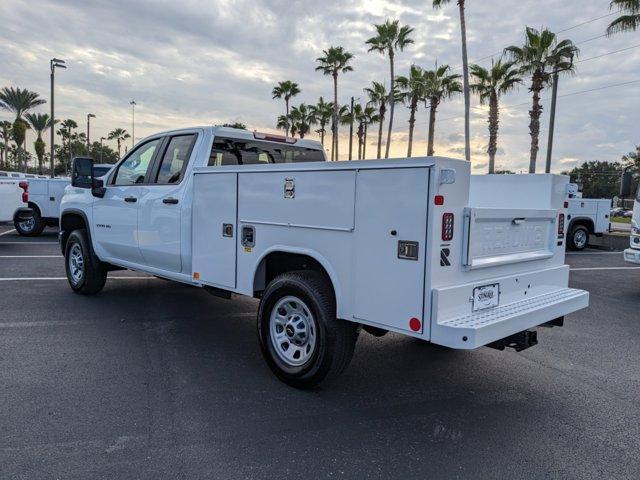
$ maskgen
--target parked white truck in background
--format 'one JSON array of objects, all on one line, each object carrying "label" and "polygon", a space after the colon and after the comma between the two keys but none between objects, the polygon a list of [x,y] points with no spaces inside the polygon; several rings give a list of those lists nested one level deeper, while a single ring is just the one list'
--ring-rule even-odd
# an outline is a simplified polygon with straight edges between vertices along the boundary
[{"label": "parked white truck in background", "polygon": [[600,236],[610,228],[610,216],[612,200],[608,199],[588,199],[582,198],[582,194],[579,190],[578,185],[572,183],[568,185],[568,196],[567,229],[568,234],[567,241],[568,248],[575,250],[582,250],[588,246],[589,239],[589,235],[593,235]]},{"label": "parked white truck in background", "polygon": [[636,264],[640,264],[640,186],[638,186],[634,202],[633,212],[631,223],[630,248],[624,251],[624,257],[627,262]]},{"label": "parked white truck in background", "polygon": [[160,133],[142,140],[105,178],[94,178],[90,159],[75,160],[72,179],[62,201],[60,238],[69,284],[76,293],[95,294],[103,288],[109,270],[127,268],[196,286],[228,298],[233,293],[261,298],[256,322],[262,352],[271,370],[283,381],[298,388],[310,387],[343,370],[351,359],[360,328],[377,335],[392,331],[453,348],[472,349],[485,345],[520,350],[536,344],[536,325],[561,325],[565,315],[588,306],[588,292],[568,288],[569,268],[564,262],[567,177],[555,175],[490,175],[471,177],[469,162],[444,158],[421,158],[327,163],[320,143],[218,127],[204,127]]},{"label": "parked white truck in background", "polygon": [[24,181],[28,182],[29,190],[29,196],[28,205],[32,210],[32,214],[29,218],[15,219],[14,224],[16,230],[20,235],[27,236],[36,236],[41,234],[45,227],[50,226],[58,226],[59,221],[60,205],[65,187],[70,184],[70,179],[66,178],[25,178]]},{"label": "parked white truck in background", "polygon": [[19,221],[28,218],[32,215],[32,211],[28,207],[28,183],[20,178],[14,178],[2,175],[0,171],[0,223]]}]

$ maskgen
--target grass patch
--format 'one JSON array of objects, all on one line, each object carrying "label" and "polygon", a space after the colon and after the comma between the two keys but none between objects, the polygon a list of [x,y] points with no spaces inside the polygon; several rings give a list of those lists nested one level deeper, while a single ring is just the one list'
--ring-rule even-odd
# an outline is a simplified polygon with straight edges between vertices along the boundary
[{"label": "grass patch", "polygon": [[611,217],[610,220],[611,222],[620,223],[630,224],[631,222],[631,218],[625,217]]}]

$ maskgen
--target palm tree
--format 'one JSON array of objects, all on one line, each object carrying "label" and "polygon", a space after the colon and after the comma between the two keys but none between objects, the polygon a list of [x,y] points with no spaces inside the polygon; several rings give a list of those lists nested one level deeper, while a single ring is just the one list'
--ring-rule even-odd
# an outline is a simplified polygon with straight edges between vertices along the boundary
[{"label": "palm tree", "polygon": [[514,62],[520,66],[522,73],[531,74],[532,107],[530,111],[530,127],[531,144],[529,173],[535,173],[537,156],[539,148],[540,118],[542,111],[542,107],[540,103],[540,92],[549,85],[553,71],[568,73],[576,71],[573,59],[579,52],[578,48],[569,40],[557,41],[556,34],[547,29],[540,31],[530,27],[526,27],[525,36],[525,43],[522,47],[512,46],[506,48],[505,52],[509,54]]},{"label": "palm tree", "polygon": [[459,80],[461,76],[458,74],[452,74],[449,64],[438,67],[436,63],[436,69],[424,72],[425,90],[425,105],[428,101],[430,110],[428,133],[428,148],[427,155],[430,156],[434,155],[434,141],[436,114],[437,108],[442,100],[450,98],[454,95],[462,92],[462,86]]},{"label": "palm tree", "polygon": [[[286,116],[288,117],[290,112],[289,109],[289,103],[290,99],[300,93],[301,91],[298,84],[289,80],[279,82],[273,89],[272,92],[272,99],[279,99],[284,98],[285,102],[286,110]],[[289,130],[287,127],[286,132],[287,137],[289,134]]]},{"label": "palm tree", "polygon": [[333,113],[333,102],[327,102],[321,97],[320,97],[317,104],[309,106],[315,117],[320,128],[316,132],[320,134],[321,143],[324,148],[324,143],[326,132],[326,126],[329,122],[332,117]]},{"label": "palm tree", "polygon": [[34,143],[34,148],[38,161],[38,172],[41,176],[43,173],[43,165],[45,150],[45,143],[42,136],[45,131],[53,125],[48,114],[32,113],[25,114],[25,118],[37,135],[37,139]]},{"label": "palm tree", "polygon": [[323,50],[323,56],[316,59],[319,64],[316,68],[316,71],[322,71],[324,75],[331,75],[333,79],[334,93],[332,129],[332,152],[331,159],[338,161],[338,114],[339,110],[338,97],[338,74],[353,71],[353,69],[349,64],[354,55],[347,51],[342,47],[335,47],[331,46],[328,50]]},{"label": "palm tree", "polygon": [[495,157],[497,150],[497,142],[499,123],[499,100],[500,96],[514,90],[522,81],[519,70],[510,62],[503,62],[501,59],[494,63],[492,60],[492,67],[488,70],[478,65],[471,65],[471,74],[475,82],[470,87],[479,97],[481,104],[489,103],[489,114],[488,118],[489,130],[489,143],[487,151],[489,156],[489,174],[495,173]]},{"label": "palm tree", "polygon": [[640,0],[612,0],[610,4],[610,9],[618,9],[625,12],[625,14],[615,19],[607,28],[607,35],[610,36],[616,33],[630,31],[634,31],[640,27]]},{"label": "palm tree", "polygon": [[286,135],[288,135],[289,130],[291,126],[291,121],[289,116],[287,115],[279,115],[277,119],[276,128],[284,130]]},{"label": "palm tree", "polygon": [[388,100],[390,108],[387,140],[385,152],[385,158],[389,157],[391,138],[393,123],[395,99],[395,84],[394,61],[395,55],[398,50],[403,51],[405,47],[414,42],[409,36],[414,30],[407,25],[400,26],[398,20],[391,21],[387,20],[382,24],[373,24],[378,34],[365,42],[369,45],[368,51],[376,51],[388,55],[390,63],[390,88],[388,94]]},{"label": "palm tree", "polygon": [[120,128],[116,128],[110,132],[107,137],[110,140],[116,140],[117,146],[118,158],[121,158],[120,151],[121,153],[121,143],[131,137],[130,136],[125,129]]},{"label": "palm tree", "polygon": [[[25,142],[26,130],[28,126],[22,117],[26,112],[35,107],[46,103],[45,99],[41,99],[37,93],[24,89],[9,87],[5,87],[0,90],[0,108],[13,112],[15,115],[12,131],[13,139],[17,148],[18,160],[22,159],[22,146]],[[24,167],[26,170],[26,162]]]},{"label": "palm tree", "polygon": [[387,104],[389,100],[389,95],[383,83],[373,81],[370,87],[364,89],[365,93],[369,96],[369,104],[377,107],[379,122],[378,142],[377,149],[377,158],[381,158],[382,137],[383,131],[383,125],[387,108]]},{"label": "palm tree", "polygon": [[9,147],[9,142],[12,136],[11,131],[12,127],[12,123],[8,121],[0,121],[0,135],[3,141],[2,150],[2,156],[0,156],[1,161],[0,163],[8,165],[9,159],[8,155]]},{"label": "palm tree", "polygon": [[303,103],[298,106],[292,107],[290,115],[291,120],[295,127],[295,128],[301,139],[310,131],[312,125],[317,124],[317,119],[313,110]]},{"label": "palm tree", "polygon": [[[471,161],[470,137],[470,100],[469,77],[468,58],[467,51],[466,30],[465,7],[465,0],[457,0],[459,10],[461,34],[462,57],[463,69],[463,80],[465,107],[465,158],[467,161]],[[433,8],[438,9],[452,1],[450,0],[433,0]]]},{"label": "palm tree", "polygon": [[74,135],[73,130],[78,129],[78,124],[74,120],[70,119],[66,119],[60,123],[60,128],[57,133],[61,136],[62,140],[62,146],[64,150],[64,143],[66,139],[66,141],[69,152],[69,166],[71,165],[71,161],[73,157],[72,144],[73,137]]},{"label": "palm tree", "polygon": [[376,114],[376,108],[371,105],[366,105],[363,111],[363,124],[364,129],[363,138],[363,159],[366,159],[366,148],[368,132],[368,126],[380,122],[380,118],[378,114]]},{"label": "palm tree", "polygon": [[414,134],[416,112],[418,107],[419,102],[425,100],[426,96],[426,89],[425,72],[419,66],[413,65],[410,68],[410,72],[408,77],[401,76],[397,77],[396,81],[399,87],[399,97],[408,107],[410,111],[409,124],[409,134],[407,156],[412,157],[412,146]]}]

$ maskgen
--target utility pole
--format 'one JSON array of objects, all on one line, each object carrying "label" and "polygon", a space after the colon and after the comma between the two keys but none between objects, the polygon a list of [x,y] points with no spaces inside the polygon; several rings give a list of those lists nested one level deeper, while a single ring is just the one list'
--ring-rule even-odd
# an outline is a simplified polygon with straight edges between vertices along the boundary
[{"label": "utility pole", "polygon": [[135,142],[135,108],[136,104],[135,100],[133,100],[129,103],[132,107],[132,130],[131,143],[132,147],[134,146]]},{"label": "utility pole", "polygon": [[559,75],[560,72],[572,70],[573,66],[574,55],[571,54],[569,62],[565,64],[564,68],[559,69],[556,67],[553,72],[552,100],[551,104],[549,129],[547,149],[547,156],[546,160],[545,173],[550,173],[553,145],[555,121],[558,87]]},{"label": "utility pole", "polygon": [[89,155],[90,151],[90,119],[92,118],[96,118],[95,114],[90,113],[88,114],[87,115],[87,131],[86,135],[87,151],[87,155]]},{"label": "utility pole", "polygon": [[54,100],[54,91],[55,69],[56,67],[66,69],[65,61],[55,58],[50,60],[50,114],[50,123],[51,121],[50,130],[50,172],[51,178],[54,178],[54,153],[55,131],[55,123]]},{"label": "utility pole", "polygon": [[349,161],[353,160],[352,159],[352,150],[353,136],[354,114],[354,98],[352,95],[351,99],[350,108],[350,120],[349,141]]}]

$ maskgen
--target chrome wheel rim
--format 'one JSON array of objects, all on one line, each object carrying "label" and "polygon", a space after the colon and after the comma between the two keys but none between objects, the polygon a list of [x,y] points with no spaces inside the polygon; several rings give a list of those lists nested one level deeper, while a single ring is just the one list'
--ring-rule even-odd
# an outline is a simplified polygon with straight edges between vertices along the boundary
[{"label": "chrome wheel rim", "polygon": [[84,275],[84,260],[82,252],[80,245],[76,243],[71,248],[69,254],[68,264],[69,268],[69,272],[73,283],[78,284],[82,279]]},{"label": "chrome wheel rim", "polygon": [[19,222],[20,229],[25,232],[29,232],[33,230],[35,226],[35,220],[32,216],[31,218]]},{"label": "chrome wheel rim", "polygon": [[290,366],[296,367],[305,364],[313,355],[315,351],[317,332],[316,322],[307,305],[296,296],[287,296],[280,299],[272,309],[270,317],[270,336],[272,345],[280,360]]},{"label": "chrome wheel rim", "polygon": [[585,247],[587,243],[587,235],[585,231],[583,230],[578,230],[574,235],[574,243],[576,247],[580,249]]}]

